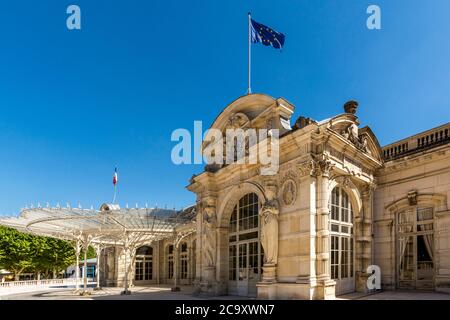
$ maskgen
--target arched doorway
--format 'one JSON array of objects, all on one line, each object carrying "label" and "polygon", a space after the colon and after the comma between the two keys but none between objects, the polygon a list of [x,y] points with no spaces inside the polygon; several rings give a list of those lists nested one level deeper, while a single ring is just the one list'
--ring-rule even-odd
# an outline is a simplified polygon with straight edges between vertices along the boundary
[{"label": "arched doorway", "polygon": [[336,281],[336,295],[355,291],[354,260],[354,243],[353,212],[351,203],[348,195],[343,188],[337,186],[332,190],[330,202],[330,227],[331,253],[330,251],[331,267],[330,273],[332,279]]},{"label": "arched doorway", "polygon": [[259,215],[260,205],[258,197],[255,193],[249,193],[242,197],[238,202],[234,208],[230,219],[229,228],[229,239],[228,288],[228,293],[232,295],[249,296],[256,296],[257,292],[256,284],[260,281],[262,272],[263,256],[263,251],[260,242],[260,230]]},{"label": "arched doorway", "polygon": [[138,286],[140,284],[145,284],[153,280],[153,248],[150,246],[143,246],[136,249],[135,268],[135,282]]},{"label": "arched doorway", "polygon": [[398,287],[404,289],[432,289],[434,286],[434,229],[433,225],[434,217],[433,207],[413,206],[415,207],[409,207],[399,212],[397,219],[397,230],[398,234],[397,249],[397,253]]}]

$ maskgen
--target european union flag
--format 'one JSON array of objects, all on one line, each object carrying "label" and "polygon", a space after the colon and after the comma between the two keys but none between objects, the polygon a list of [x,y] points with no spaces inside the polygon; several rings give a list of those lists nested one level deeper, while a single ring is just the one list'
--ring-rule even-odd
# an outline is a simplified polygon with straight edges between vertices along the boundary
[{"label": "european union flag", "polygon": [[251,43],[261,43],[266,46],[271,46],[277,49],[281,49],[283,47],[285,40],[285,35],[274,30],[270,28],[251,19]]}]

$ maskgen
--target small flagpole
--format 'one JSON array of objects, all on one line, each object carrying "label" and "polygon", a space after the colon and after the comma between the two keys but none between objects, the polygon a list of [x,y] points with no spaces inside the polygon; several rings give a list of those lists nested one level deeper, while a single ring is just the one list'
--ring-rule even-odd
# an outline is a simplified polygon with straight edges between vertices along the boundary
[{"label": "small flagpole", "polygon": [[116,196],[116,192],[117,188],[115,183],[114,188],[114,192],[112,204],[115,204]]},{"label": "small flagpole", "polygon": [[251,94],[252,93],[251,90],[251,14],[249,11],[248,16],[248,25],[249,29],[248,40],[248,90],[247,94]]},{"label": "small flagpole", "polygon": [[117,167],[116,165],[114,172],[113,181],[114,187],[114,191],[112,204],[115,204],[117,189]]}]

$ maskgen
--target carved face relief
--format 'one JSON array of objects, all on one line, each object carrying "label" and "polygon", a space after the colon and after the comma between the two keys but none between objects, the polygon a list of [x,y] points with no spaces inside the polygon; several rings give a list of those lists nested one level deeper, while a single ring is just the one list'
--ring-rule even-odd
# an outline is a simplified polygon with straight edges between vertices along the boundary
[{"label": "carved face relief", "polygon": [[241,113],[236,113],[238,114],[234,114],[229,118],[228,122],[227,129],[233,129],[242,128],[249,120],[247,116],[245,114]]},{"label": "carved face relief", "polygon": [[411,190],[413,191],[408,192],[407,198],[408,196],[408,202],[410,206],[418,205],[417,204],[417,191],[415,190]]},{"label": "carved face relief", "polygon": [[297,188],[295,183],[292,179],[288,179],[283,185],[282,190],[282,197],[283,203],[287,206],[293,205],[295,202],[297,195]]}]

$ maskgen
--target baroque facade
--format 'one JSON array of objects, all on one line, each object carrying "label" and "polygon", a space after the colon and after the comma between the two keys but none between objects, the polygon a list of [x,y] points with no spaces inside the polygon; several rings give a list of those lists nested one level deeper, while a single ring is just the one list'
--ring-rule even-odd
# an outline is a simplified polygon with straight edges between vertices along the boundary
[{"label": "baroque facade", "polygon": [[[367,292],[368,266],[377,265],[381,268],[381,284],[383,289],[409,288],[450,292],[450,214],[449,208],[450,184],[450,123],[381,148],[376,137],[369,127],[360,127],[356,113],[358,105],[355,101],[346,102],[342,114],[322,121],[301,117],[291,126],[294,106],[282,98],[275,99],[263,94],[252,94],[241,97],[226,107],[213,123],[212,128],[225,132],[227,128],[279,129],[279,169],[275,175],[262,175],[262,164],[236,164],[209,166],[200,174],[193,176],[187,188],[198,196],[196,204],[180,214],[190,214],[196,225],[196,232],[190,233],[183,239],[168,239],[136,249],[130,255],[134,271],[130,273],[130,281],[136,283],[176,283],[193,284],[202,294],[254,296],[263,299],[330,299],[341,294],[357,291]],[[113,247],[105,249],[102,256],[107,267],[102,278],[104,284],[119,285],[123,278],[123,255]]]}]

